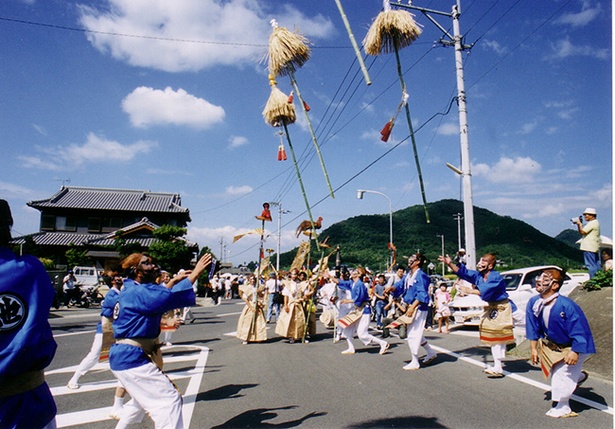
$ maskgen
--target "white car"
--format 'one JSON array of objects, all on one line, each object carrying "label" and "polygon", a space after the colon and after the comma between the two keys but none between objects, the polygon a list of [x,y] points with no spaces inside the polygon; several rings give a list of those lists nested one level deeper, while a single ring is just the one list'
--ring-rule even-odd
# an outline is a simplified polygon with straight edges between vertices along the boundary
[{"label": "white car", "polygon": [[[549,266],[540,266],[530,267],[512,270],[500,273],[507,285],[506,289],[510,298],[520,310],[525,311],[527,303],[532,296],[537,295],[535,288],[535,279],[544,270],[550,268],[560,269],[559,267],[551,265]],[[451,310],[451,318],[457,324],[472,326],[478,326],[483,312],[483,308],[488,304],[477,295],[468,295],[466,296],[455,296],[455,299],[448,304]],[[560,289],[560,294],[567,297],[576,287],[589,279],[589,275],[585,273],[567,273],[565,279],[564,283]]]}]

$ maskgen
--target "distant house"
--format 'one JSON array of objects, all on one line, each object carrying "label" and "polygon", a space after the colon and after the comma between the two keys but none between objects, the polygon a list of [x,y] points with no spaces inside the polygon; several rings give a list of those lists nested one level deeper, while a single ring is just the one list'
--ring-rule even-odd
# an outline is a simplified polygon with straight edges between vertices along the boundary
[{"label": "distant house", "polygon": [[[119,235],[127,243],[138,243],[146,249],[156,240],[151,231],[163,225],[173,225],[185,228],[190,220],[189,209],[181,206],[181,198],[179,194],[132,190],[62,186],[58,192],[47,199],[27,202],[27,205],[41,211],[40,232],[15,238],[12,244],[21,245],[26,244],[26,240],[29,236],[41,251],[41,256],[49,257],[58,262],[63,261],[66,250],[72,245],[85,247],[98,268],[103,268],[111,260],[117,261],[120,255],[111,248]],[[193,248],[196,254],[199,246],[195,243],[186,242],[187,246]]]}]

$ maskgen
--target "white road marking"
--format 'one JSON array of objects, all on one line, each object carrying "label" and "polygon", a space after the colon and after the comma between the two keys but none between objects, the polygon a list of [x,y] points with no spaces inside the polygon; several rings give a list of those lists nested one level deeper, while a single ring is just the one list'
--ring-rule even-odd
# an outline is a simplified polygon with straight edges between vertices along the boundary
[{"label": "white road marking", "polygon": [[[507,377],[521,382],[544,391],[551,391],[551,386],[547,384],[533,380],[515,373],[511,373],[507,371],[502,371]],[[464,356],[452,351],[431,344],[431,347],[438,352],[446,354],[456,358],[462,361],[482,368],[486,368],[486,366],[483,362],[470,358]],[[571,399],[575,401],[612,415],[614,414],[614,409],[611,407],[576,395],[572,395]]]},{"label": "white road marking", "polygon": [[58,338],[61,337],[78,335],[85,334],[89,334],[94,333],[97,331],[95,330],[90,330],[86,331],[82,331],[70,333],[58,334],[53,335],[54,338]]},{"label": "white road marking", "polygon": [[[172,363],[192,361],[196,361],[194,368],[188,370],[166,373],[172,380],[189,379],[188,386],[183,394],[184,400],[182,411],[185,428],[189,428],[206,365],[210,348],[198,346],[177,346],[176,348],[187,348],[196,350],[194,354],[178,356],[169,356],[164,358],[164,363]],[[90,423],[111,420],[110,413],[112,407],[102,407],[61,414],[57,414],[56,421],[58,428],[84,425]],[[117,380],[114,378],[106,380],[81,384],[80,389],[69,389],[65,386],[51,387],[51,392],[54,397],[79,393],[114,389],[117,385]],[[71,366],[46,372],[47,374],[73,373],[78,366]],[[90,371],[110,371],[108,361],[97,365]],[[168,350],[175,348],[171,346],[164,349]]]}]

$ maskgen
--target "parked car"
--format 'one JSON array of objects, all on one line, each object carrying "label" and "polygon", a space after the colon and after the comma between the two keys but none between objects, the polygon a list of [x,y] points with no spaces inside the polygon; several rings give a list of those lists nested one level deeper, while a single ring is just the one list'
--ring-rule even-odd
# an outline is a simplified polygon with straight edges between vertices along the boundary
[{"label": "parked car", "polygon": [[[500,273],[507,285],[506,289],[510,298],[518,307],[524,311],[530,298],[537,294],[535,287],[535,279],[544,269],[551,268],[560,269],[559,267],[551,265],[549,266],[536,266],[512,270]],[[458,296],[458,294],[449,305],[451,312],[451,317],[456,324],[475,326],[479,325],[483,310],[483,308],[488,304],[477,295]],[[589,279],[588,273],[567,273],[565,279],[564,283],[560,289],[560,295],[567,296],[578,286]]]},{"label": "parked car", "polygon": [[98,271],[95,267],[85,266],[75,266],[73,269],[73,273],[76,279],[75,284],[79,286],[97,286],[101,281]]}]

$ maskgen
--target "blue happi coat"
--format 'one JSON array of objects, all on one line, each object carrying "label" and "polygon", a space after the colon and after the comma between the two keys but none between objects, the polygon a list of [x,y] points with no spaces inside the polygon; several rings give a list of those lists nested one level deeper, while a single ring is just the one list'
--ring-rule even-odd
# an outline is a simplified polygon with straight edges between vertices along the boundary
[{"label": "blue happi coat", "polygon": [[[119,295],[119,299],[116,305],[113,327],[115,340],[126,338],[143,338],[150,339],[157,338],[160,332],[160,323],[162,315],[169,310],[191,306],[195,305],[195,294],[191,282],[187,278],[174,285],[171,289],[155,284],[141,284],[130,282]],[[151,362],[141,348],[132,345],[116,343],[111,347],[109,357],[110,366],[112,370],[124,370],[144,365]]]}]

